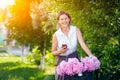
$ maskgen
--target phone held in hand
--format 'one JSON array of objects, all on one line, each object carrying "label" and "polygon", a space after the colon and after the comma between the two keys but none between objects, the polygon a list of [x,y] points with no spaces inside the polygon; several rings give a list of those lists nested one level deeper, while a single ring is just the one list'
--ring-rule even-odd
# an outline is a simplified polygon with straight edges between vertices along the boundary
[{"label": "phone held in hand", "polygon": [[62,44],[62,48],[66,49],[67,48],[67,44]]}]

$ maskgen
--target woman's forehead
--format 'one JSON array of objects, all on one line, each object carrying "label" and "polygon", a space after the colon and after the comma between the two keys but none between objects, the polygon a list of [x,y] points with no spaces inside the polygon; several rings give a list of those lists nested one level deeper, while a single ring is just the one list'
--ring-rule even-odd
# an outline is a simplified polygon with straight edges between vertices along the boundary
[{"label": "woman's forehead", "polygon": [[65,14],[62,14],[62,16],[61,14],[59,18],[66,18],[67,16],[67,18],[69,17]]}]

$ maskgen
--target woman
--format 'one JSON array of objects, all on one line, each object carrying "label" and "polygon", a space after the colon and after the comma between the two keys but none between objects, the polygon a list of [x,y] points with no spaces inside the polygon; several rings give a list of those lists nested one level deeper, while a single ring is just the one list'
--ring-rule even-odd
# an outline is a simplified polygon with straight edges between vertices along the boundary
[{"label": "woman", "polygon": [[[71,21],[71,17],[70,16],[67,12],[63,11],[60,11],[58,14],[57,18],[58,22],[58,28],[56,32],[54,34],[52,40],[52,54],[58,58],[56,60],[57,64],[55,65],[59,65],[59,63],[63,60],[68,60],[68,58],[78,58],[79,60],[77,52],[76,53],[77,44],[77,40],[81,46],[88,56],[91,56],[92,54],[88,47],[86,45],[83,39],[81,32],[77,27],[73,26],[70,25]],[[74,80],[76,78],[76,79],[80,79],[80,77],[75,75],[76,76],[72,76],[72,77],[67,75],[65,75],[61,76],[56,73],[55,75],[55,79],[58,80]],[[83,80],[91,80],[91,76],[89,74],[86,79]],[[73,79],[71,78],[75,78]],[[84,75],[83,76],[84,78]]]}]

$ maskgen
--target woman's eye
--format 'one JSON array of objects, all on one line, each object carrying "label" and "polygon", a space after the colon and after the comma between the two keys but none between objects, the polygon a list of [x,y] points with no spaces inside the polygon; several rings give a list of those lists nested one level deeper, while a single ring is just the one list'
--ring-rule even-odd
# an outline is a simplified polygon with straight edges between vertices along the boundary
[{"label": "woman's eye", "polygon": [[62,18],[61,20],[63,20]]}]

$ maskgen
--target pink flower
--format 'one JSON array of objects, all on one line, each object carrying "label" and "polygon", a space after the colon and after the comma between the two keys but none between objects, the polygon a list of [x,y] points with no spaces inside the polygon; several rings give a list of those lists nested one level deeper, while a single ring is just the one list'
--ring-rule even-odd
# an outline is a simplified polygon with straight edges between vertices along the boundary
[{"label": "pink flower", "polygon": [[93,63],[94,69],[94,70],[98,69],[100,66],[100,61],[96,58],[98,57],[92,57],[93,62],[94,64]]},{"label": "pink flower", "polygon": [[70,58],[69,57],[68,62],[62,61],[57,67],[57,73],[60,75],[66,74],[71,76],[77,74],[82,73],[83,69],[83,64],[80,62],[79,61],[77,58]]},{"label": "pink flower", "polygon": [[98,61],[97,57],[93,56],[91,57],[89,57],[81,58],[82,63],[83,61],[84,67],[84,71],[87,71],[85,70],[89,71],[93,71],[99,68],[100,64],[99,59]]},{"label": "pink flower", "polygon": [[72,64],[68,63],[67,62],[66,70],[67,68],[66,73],[68,75],[72,75],[70,76],[74,75],[73,71],[73,67]]},{"label": "pink flower", "polygon": [[62,75],[66,73],[66,70],[67,62],[63,60],[57,67],[56,70],[59,75]]},{"label": "pink flower", "polygon": [[57,74],[59,75],[63,75],[62,70],[61,72],[60,66],[57,66],[56,69]]},{"label": "pink flower", "polygon": [[71,76],[77,74],[82,74],[82,72],[89,71],[93,71],[99,68],[100,66],[100,61],[96,58],[98,57],[93,56],[91,57],[89,57],[81,58],[81,62],[76,58],[69,58],[68,61],[69,62],[63,61],[57,66],[56,70],[59,75],[63,75],[66,74]]},{"label": "pink flower", "polygon": [[72,65],[72,70],[74,74],[77,74],[82,72],[83,70],[83,64],[76,58],[70,58],[69,60],[68,58],[68,63]]}]

